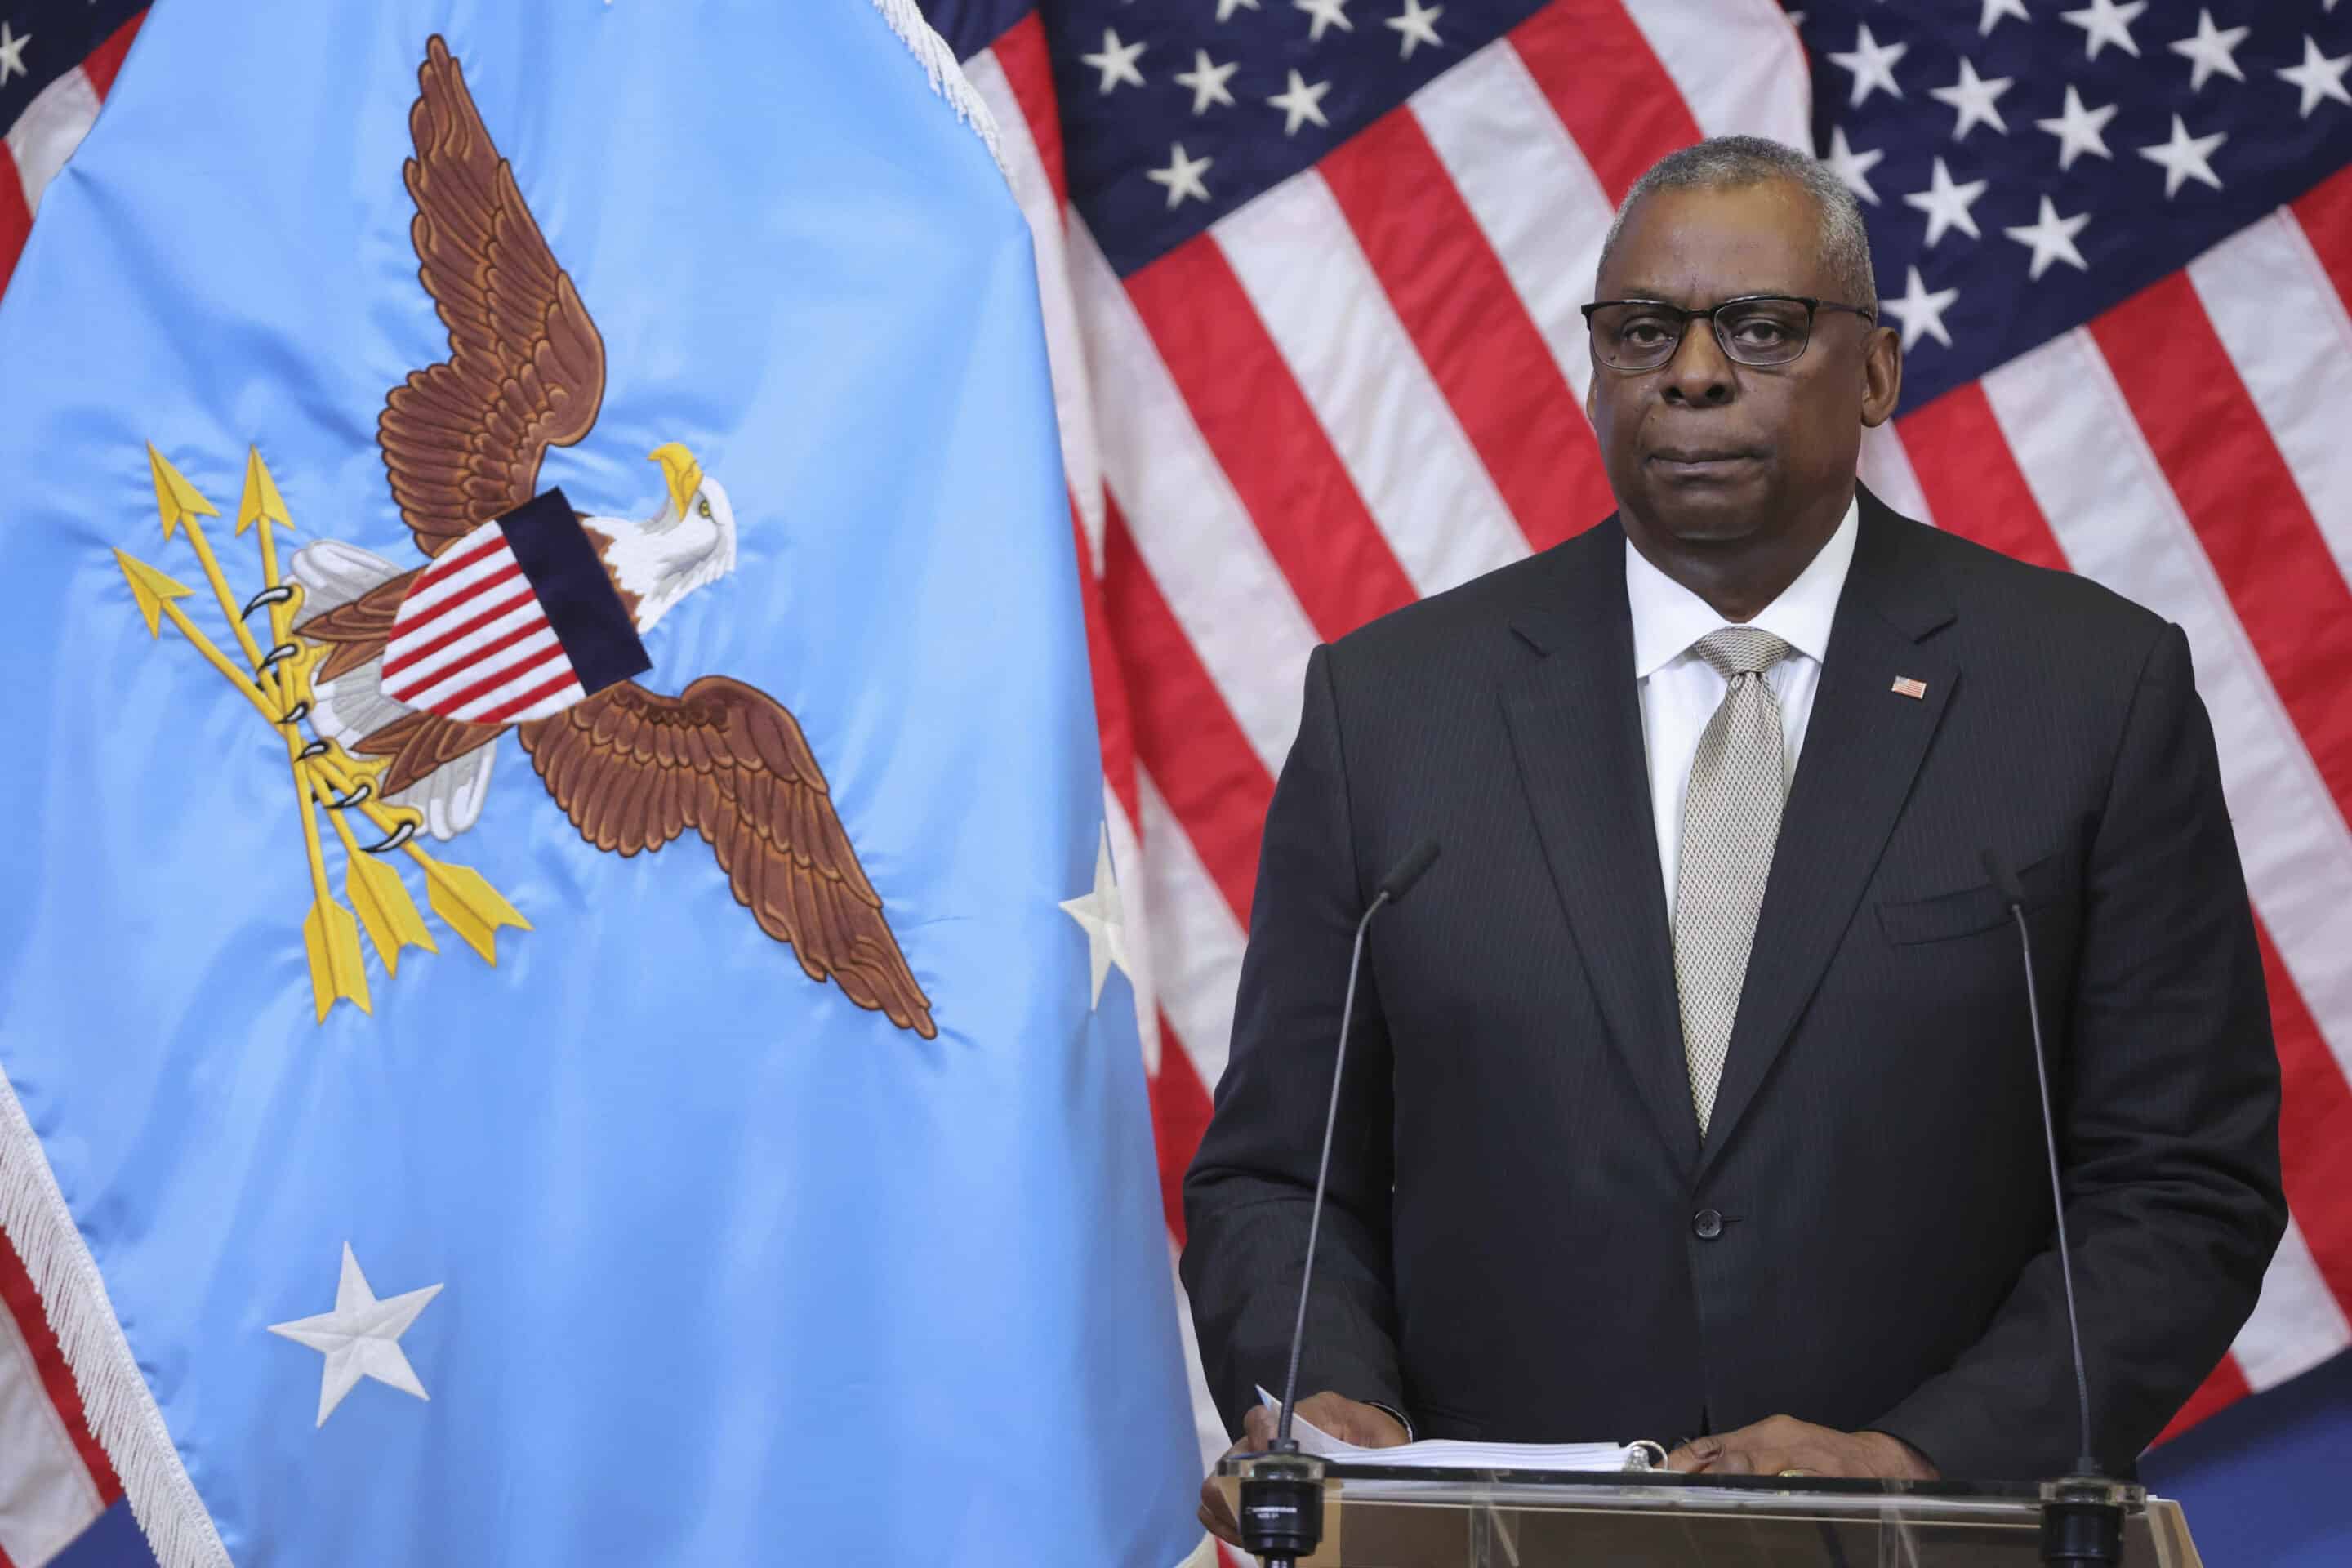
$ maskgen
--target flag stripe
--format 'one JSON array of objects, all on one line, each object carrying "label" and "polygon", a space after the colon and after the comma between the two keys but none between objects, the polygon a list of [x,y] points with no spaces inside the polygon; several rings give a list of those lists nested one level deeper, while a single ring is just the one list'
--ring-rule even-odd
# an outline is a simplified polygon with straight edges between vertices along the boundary
[{"label": "flag stripe", "polygon": [[37,93],[5,135],[26,207],[37,216],[43,193],[94,124],[101,100],[89,78],[78,67],[58,76]]},{"label": "flag stripe", "polygon": [[2290,205],[2290,213],[2328,278],[2339,300],[2352,303],[2352,166],[2336,172]]},{"label": "flag stripe", "polygon": [[1596,175],[1613,207],[1648,166],[1665,153],[1702,139],[1702,132],[1675,83],[1619,0],[1553,0],[1511,31],[1511,43]]},{"label": "flag stripe", "polygon": [[1266,193],[1215,226],[1216,241],[1391,549],[1421,595],[1449,587],[1525,555],[1526,541],[1412,343],[1319,172],[1308,171]]},{"label": "flag stripe", "polygon": [[2251,1389],[2257,1392],[2279,1384],[2352,1345],[2352,1327],[2341,1304],[2331,1294],[2314,1260],[2298,1217],[2292,1217],[2265,1274],[2256,1308],[2233,1342],[2231,1353]]},{"label": "flag stripe", "polygon": [[529,691],[531,701],[555,688],[544,682],[574,679],[561,645],[551,631],[499,653],[467,670],[485,669],[482,678],[446,695],[435,694],[420,704],[467,721],[479,721],[491,710],[529,705],[511,700],[518,693]]},{"label": "flag stripe", "polygon": [[1402,322],[1528,542],[1539,547],[1559,542],[1595,520],[1595,490],[1605,499],[1606,484],[1597,445],[1578,400],[1411,109],[1401,107],[1351,139],[1320,164],[1323,177]]},{"label": "flag stripe", "polygon": [[2231,601],[2340,812],[2352,812],[2352,704],[2342,700],[2345,673],[2352,668],[2352,595],[2256,408],[2186,275],[2175,274],[2095,320],[2089,328]]},{"label": "flag stripe", "polygon": [[2066,562],[1999,426],[1981,384],[1968,383],[1899,420],[1903,442],[1917,481],[1942,526],[1975,542],[2034,564],[2063,570]]},{"label": "flag stripe", "polygon": [[4,290],[15,269],[29,233],[32,216],[31,208],[24,195],[20,173],[5,141],[0,141],[0,290]]},{"label": "flag stripe", "polygon": [[1159,959],[1160,1000],[1178,1040],[1185,1043],[1202,1083],[1213,1090],[1228,1061],[1233,1016],[1246,928],[1246,914],[1236,911],[1220,890],[1150,773],[1139,771],[1139,795],[1143,806],[1142,831],[1154,851],[1144,868],[1151,902],[1160,922],[1152,929]]},{"label": "flag stripe", "polygon": [[111,92],[117,76],[147,13],[141,11],[133,15],[94,49],[80,66],[101,101]]},{"label": "flag stripe", "polygon": [[2330,1054],[2318,1026],[2265,927],[2260,943],[2282,1076],[2280,1144],[2285,1187],[2291,1208],[2303,1224],[2315,1267],[2338,1301],[2352,1301],[2352,1088]]},{"label": "flag stripe", "polygon": [[[1098,428],[1108,488],[1125,499],[1137,523],[1132,541],[1194,656],[1265,771],[1278,767],[1297,721],[1296,692],[1309,653],[1318,638],[1224,472],[1219,468],[1123,286],[1075,216],[1068,228],[1073,278],[1091,358],[1120,366],[1122,395],[1103,400]],[[1158,672],[1128,664],[1130,690],[1138,704]]]},{"label": "flag stripe", "polygon": [[2251,226],[2189,265],[2188,278],[2229,362],[2238,372],[2343,578],[2352,578],[2352,443],[2345,439],[2347,417],[2352,417],[2352,323],[2301,229],[2283,209]]},{"label": "flag stripe", "polygon": [[403,641],[396,655],[388,649],[382,668],[384,688],[391,694],[421,685],[421,676],[480,645],[468,639],[497,636],[511,626],[546,625],[529,584],[521,584],[515,593],[498,597],[461,622],[421,641]]},{"label": "flag stripe", "polygon": [[1181,246],[1126,280],[1129,293],[1196,425],[1297,600],[1324,640],[1336,637],[1379,615],[1412,602],[1413,588],[1236,276],[1224,247],[1204,236]]},{"label": "flag stripe", "polygon": [[[1066,170],[1053,85],[1052,67],[1042,21],[1038,12],[1031,11],[1012,26],[984,52],[992,59],[1013,100],[1052,195],[1056,212],[1067,203]],[[1009,118],[995,102],[991,102],[1002,127]]]},{"label": "flag stripe", "polygon": [[1789,89],[1809,79],[1809,68],[1797,31],[1786,14],[1769,0],[1712,0],[1701,6],[1685,0],[1622,0],[1627,15],[1674,81],[1681,98],[1706,135],[1759,134],[1802,148],[1811,144],[1807,95]]},{"label": "flag stripe", "polygon": [[494,707],[465,715],[467,721],[487,724],[509,721],[530,713],[535,715],[565,705],[565,700],[577,700],[580,689],[568,666],[562,666],[551,676]]},{"label": "flag stripe", "polygon": [[496,626],[484,627],[481,635],[446,650],[431,669],[419,670],[399,683],[384,682],[384,693],[402,700],[415,700],[415,705],[441,705],[452,700],[444,694],[450,682],[478,672],[492,670],[510,662],[529,647],[553,644],[554,632],[534,602],[526,600],[524,606],[499,618]]},{"label": "flag stripe", "polygon": [[[1273,791],[1273,775],[1241,734],[1197,653],[1199,644],[1185,635],[1141,557],[1114,493],[1107,504],[1104,593],[1106,613],[1121,629],[1119,654],[1130,693],[1138,766],[1154,773],[1169,794],[1172,815],[1235,917],[1245,923],[1255,877],[1258,830]],[[1146,809],[1140,827],[1146,844],[1158,844]]]}]

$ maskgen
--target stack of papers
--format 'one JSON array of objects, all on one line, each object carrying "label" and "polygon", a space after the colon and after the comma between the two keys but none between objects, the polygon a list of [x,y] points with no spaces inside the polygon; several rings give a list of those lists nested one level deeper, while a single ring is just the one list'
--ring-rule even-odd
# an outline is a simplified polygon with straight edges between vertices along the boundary
[{"label": "stack of papers", "polygon": [[[1293,1434],[1303,1452],[1332,1461],[1404,1468],[1613,1472],[1650,1469],[1663,1464],[1664,1450],[1653,1442],[1622,1446],[1608,1443],[1544,1445],[1428,1439],[1389,1447],[1368,1447],[1343,1441],[1315,1426],[1303,1415],[1294,1415]],[[1275,1397],[1261,1387],[1261,1398],[1269,1406],[1279,1405]]]}]

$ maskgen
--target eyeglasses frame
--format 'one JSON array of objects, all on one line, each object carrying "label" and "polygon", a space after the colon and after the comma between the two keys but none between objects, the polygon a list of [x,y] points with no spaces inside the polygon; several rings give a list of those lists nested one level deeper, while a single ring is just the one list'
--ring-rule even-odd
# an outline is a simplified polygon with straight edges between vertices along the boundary
[{"label": "eyeglasses frame", "polygon": [[[1675,342],[1664,359],[1653,365],[1624,367],[1610,364],[1595,347],[1594,363],[1620,374],[1649,374],[1669,366],[1679,353],[1692,321],[1706,319],[1721,352],[1729,362],[1751,369],[1779,369],[1800,361],[1811,343],[1821,309],[1856,314],[1874,326],[1878,318],[1875,309],[1818,298],[1766,293],[1731,298],[1706,309],[1691,310],[1662,300],[1637,299],[1591,301],[1580,307],[1590,334],[1593,329],[1593,314],[1601,309],[1626,305],[1649,306],[1681,317],[1681,325]],[[1784,301],[1802,304],[1807,308],[1806,340],[1798,353],[1788,360],[1756,365],[1739,358],[1724,340],[1717,313],[1727,308],[1764,301]]]}]

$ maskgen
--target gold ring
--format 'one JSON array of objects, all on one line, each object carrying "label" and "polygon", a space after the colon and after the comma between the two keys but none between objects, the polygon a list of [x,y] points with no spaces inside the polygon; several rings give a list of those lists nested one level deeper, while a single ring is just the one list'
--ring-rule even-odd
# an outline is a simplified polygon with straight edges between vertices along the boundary
[{"label": "gold ring", "polygon": [[1813,1476],[1817,1473],[1810,1469],[1799,1468],[1787,1468],[1777,1472],[1778,1476],[1783,1478],[1798,1478]]}]

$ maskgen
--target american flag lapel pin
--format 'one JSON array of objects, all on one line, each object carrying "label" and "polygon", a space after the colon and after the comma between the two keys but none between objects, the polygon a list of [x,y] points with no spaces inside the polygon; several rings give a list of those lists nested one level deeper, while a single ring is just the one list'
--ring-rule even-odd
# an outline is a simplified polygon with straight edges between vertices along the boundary
[{"label": "american flag lapel pin", "polygon": [[1892,692],[1915,700],[1924,700],[1927,689],[1924,682],[1909,677],[1897,677],[1893,680]]}]

